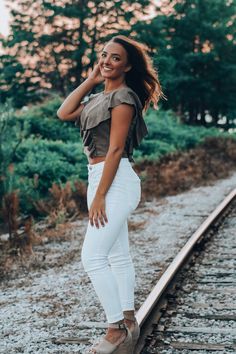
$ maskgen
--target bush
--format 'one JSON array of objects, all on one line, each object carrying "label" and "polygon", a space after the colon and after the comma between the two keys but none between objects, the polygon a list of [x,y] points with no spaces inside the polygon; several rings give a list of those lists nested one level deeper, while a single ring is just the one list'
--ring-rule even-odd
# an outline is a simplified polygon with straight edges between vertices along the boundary
[{"label": "bush", "polygon": [[53,183],[64,185],[67,181],[86,180],[86,159],[81,153],[82,148],[81,143],[74,143],[68,142],[67,144],[61,141],[51,141],[44,139],[30,137],[22,143],[18,149],[14,160],[15,168],[15,173],[18,177],[15,187],[20,189],[21,202],[21,206],[24,210],[32,212],[32,201],[39,199],[43,199],[49,197],[49,189]]},{"label": "bush", "polygon": [[235,135],[223,132],[216,128],[208,128],[201,126],[190,126],[179,122],[176,116],[170,111],[155,111],[150,108],[145,117],[145,121],[147,125],[149,134],[142,142],[139,151],[135,151],[134,158],[139,162],[144,159],[153,160],[157,160],[162,156],[166,154],[181,150],[187,150],[192,148],[203,142],[205,138],[210,136],[215,137],[235,137]]},{"label": "bush", "polygon": [[[25,214],[30,213],[37,216],[39,211],[35,207],[37,201],[45,201],[51,197],[50,188],[56,184],[63,189],[69,181],[72,186],[79,181],[87,181],[87,159],[84,153],[79,131],[73,122],[62,122],[55,116],[61,101],[58,97],[35,107],[23,109],[18,113],[11,111],[1,142],[1,160],[6,162],[1,164],[1,172],[5,182],[0,184],[0,190],[7,189],[8,192],[19,190],[20,208]],[[163,157],[178,151],[191,149],[201,143],[207,137],[212,136],[229,137],[230,135],[222,132],[215,128],[195,127],[181,124],[171,111],[156,111],[149,109],[145,116],[149,134],[143,141],[139,150],[134,151],[134,158],[136,163],[146,160],[157,161]],[[14,173],[6,173],[9,165]]]},{"label": "bush", "polygon": [[56,114],[61,102],[58,97],[53,100],[47,102],[42,105],[29,109],[25,112],[24,110],[16,119],[27,126],[28,134],[35,136],[39,138],[51,140],[58,140],[66,142],[69,141],[77,142],[81,140],[80,139],[79,129],[75,127],[74,122],[64,122],[59,120]]}]

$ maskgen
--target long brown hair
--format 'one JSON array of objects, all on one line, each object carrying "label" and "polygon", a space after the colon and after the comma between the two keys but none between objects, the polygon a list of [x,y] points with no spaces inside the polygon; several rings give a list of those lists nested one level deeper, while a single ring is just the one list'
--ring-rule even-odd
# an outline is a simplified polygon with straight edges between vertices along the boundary
[{"label": "long brown hair", "polygon": [[113,42],[121,44],[127,52],[128,60],[129,64],[133,67],[126,73],[125,80],[126,78],[126,84],[134,90],[139,97],[145,111],[147,110],[152,102],[155,108],[157,108],[157,104],[160,98],[167,99],[162,91],[161,85],[159,81],[157,72],[154,68],[151,59],[148,54],[143,44],[140,43],[133,39],[127,37],[123,35],[116,35],[109,40],[109,42]]}]

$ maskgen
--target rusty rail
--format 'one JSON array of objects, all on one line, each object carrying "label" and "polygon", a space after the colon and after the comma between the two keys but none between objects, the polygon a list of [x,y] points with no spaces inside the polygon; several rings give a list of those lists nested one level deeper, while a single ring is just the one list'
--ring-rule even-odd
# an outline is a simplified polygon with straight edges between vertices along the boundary
[{"label": "rusty rail", "polygon": [[207,218],[194,233],[173,260],[159,280],[140,308],[136,315],[137,320],[141,329],[152,310],[157,304],[166,288],[170,283],[173,278],[180,268],[183,263],[189,255],[194,247],[198,241],[211,225],[222,213],[232,201],[236,196],[236,187],[218,206]]}]

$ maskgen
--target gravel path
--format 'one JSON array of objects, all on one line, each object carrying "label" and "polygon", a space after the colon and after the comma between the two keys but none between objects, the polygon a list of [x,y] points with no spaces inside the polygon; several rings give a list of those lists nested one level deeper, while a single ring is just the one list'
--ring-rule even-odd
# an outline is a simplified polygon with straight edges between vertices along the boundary
[{"label": "gravel path", "polygon": [[[51,354],[68,353],[84,353],[87,346],[92,344],[105,330],[94,326],[91,321],[99,322],[98,326],[105,321],[105,317],[88,278],[83,269],[80,260],[80,253],[87,222],[86,220],[81,220],[74,223],[68,240],[51,242],[36,248],[37,262],[45,262],[45,268],[40,270],[27,272],[16,278],[0,283],[0,353],[8,354],[15,353]],[[138,309],[157,280],[181,247],[201,223],[217,205],[236,185],[236,171],[229,178],[173,196],[152,200],[141,205],[132,215],[129,222],[130,236],[130,246],[136,270],[136,309]],[[56,345],[52,342],[52,338],[58,338],[62,336],[79,336],[81,344]],[[47,254],[46,259],[42,255],[46,248]]]}]

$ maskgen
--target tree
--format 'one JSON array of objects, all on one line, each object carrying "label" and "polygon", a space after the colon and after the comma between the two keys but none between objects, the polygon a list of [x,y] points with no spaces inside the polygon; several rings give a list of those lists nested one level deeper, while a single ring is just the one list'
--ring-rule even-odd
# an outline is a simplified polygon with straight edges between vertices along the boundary
[{"label": "tree", "polygon": [[28,100],[34,101],[34,93],[35,91],[33,85],[30,86],[29,79],[25,78],[22,82],[21,77],[25,74],[25,70],[23,66],[14,56],[6,54],[2,54],[0,57],[0,102],[2,103],[6,102],[8,98],[14,98],[13,106],[17,107],[21,107],[26,104]]},{"label": "tree", "polygon": [[[113,34],[117,32],[127,34],[132,30],[132,25],[143,15],[147,15],[151,1],[143,0],[139,2],[133,1],[109,1],[105,2],[96,0],[91,1],[79,0],[45,0],[38,2],[33,2],[29,0],[18,0],[16,5],[11,10],[12,21],[10,34],[3,44],[8,55],[15,55],[16,59],[20,62],[25,70],[20,81],[25,83],[31,92],[35,90],[41,94],[39,89],[50,92],[59,92],[63,97],[81,82],[96,60],[96,51],[100,50],[102,43]],[[11,2],[7,0],[10,7]]]},{"label": "tree", "polygon": [[225,129],[235,126],[234,122],[236,111],[235,93],[236,89],[236,58],[235,35],[235,15],[236,5],[234,1],[217,0],[213,2],[209,0],[182,0],[180,1],[165,1],[165,6],[162,5],[156,8],[157,14],[150,23],[150,27],[143,30],[140,35],[140,40],[144,38],[149,47],[153,49],[154,61],[160,72],[160,78],[168,100],[162,104],[165,109],[171,108],[180,115],[183,120],[192,124],[202,124],[207,125],[206,116],[210,115],[212,120],[211,124],[220,126],[220,119],[225,115]]}]

